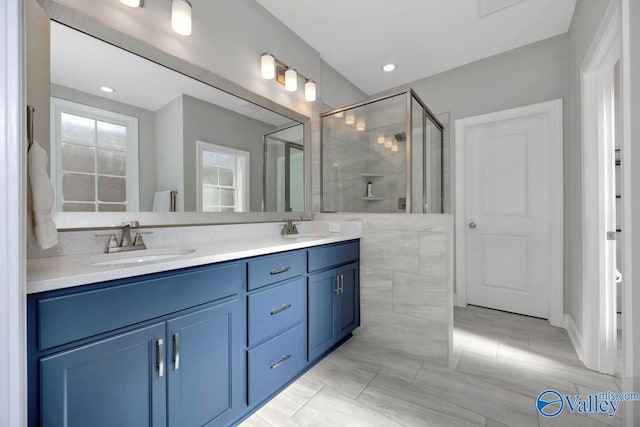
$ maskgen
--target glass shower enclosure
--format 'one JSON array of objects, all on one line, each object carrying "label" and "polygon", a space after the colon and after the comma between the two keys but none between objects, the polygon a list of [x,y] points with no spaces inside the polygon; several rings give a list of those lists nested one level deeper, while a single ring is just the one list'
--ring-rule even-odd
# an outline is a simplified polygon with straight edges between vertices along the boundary
[{"label": "glass shower enclosure", "polygon": [[340,108],[321,114],[321,174],[322,212],[401,213],[443,213],[443,126],[413,90],[350,106]]}]

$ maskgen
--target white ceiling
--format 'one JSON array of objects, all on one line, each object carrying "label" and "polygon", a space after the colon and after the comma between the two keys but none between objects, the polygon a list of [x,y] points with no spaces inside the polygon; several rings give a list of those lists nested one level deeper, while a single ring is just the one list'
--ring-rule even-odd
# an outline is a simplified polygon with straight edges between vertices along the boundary
[{"label": "white ceiling", "polygon": [[[324,60],[367,94],[371,95],[519,47],[569,31],[576,0],[322,0],[256,0],[266,9],[319,52]],[[391,73],[381,72],[381,65],[394,62],[398,67]]]},{"label": "white ceiling", "polygon": [[[182,94],[189,95],[277,127],[292,124],[291,120],[278,114],[150,61],[78,31],[52,21],[51,26],[51,82],[63,86],[118,102],[155,112]],[[117,92],[107,95],[99,89],[100,85],[114,88]]]}]

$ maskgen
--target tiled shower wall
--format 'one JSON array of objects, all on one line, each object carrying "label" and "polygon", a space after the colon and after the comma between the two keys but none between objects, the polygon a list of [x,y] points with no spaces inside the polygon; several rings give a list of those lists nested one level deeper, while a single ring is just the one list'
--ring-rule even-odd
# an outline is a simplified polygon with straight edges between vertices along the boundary
[{"label": "tiled shower wall", "polygon": [[329,221],[359,221],[362,225],[361,254],[361,326],[356,332],[356,338],[424,357],[449,360],[452,348],[453,308],[453,221],[452,215],[358,214],[314,214],[314,220]]}]

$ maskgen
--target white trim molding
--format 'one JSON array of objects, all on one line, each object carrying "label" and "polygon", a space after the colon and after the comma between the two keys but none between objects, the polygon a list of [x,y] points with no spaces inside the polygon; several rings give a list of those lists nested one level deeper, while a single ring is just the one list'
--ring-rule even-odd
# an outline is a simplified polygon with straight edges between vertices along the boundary
[{"label": "white trim molding", "polygon": [[615,265],[611,266],[611,256],[615,256],[615,243],[606,239],[606,232],[615,230],[615,217],[609,207],[615,203],[615,195],[610,182],[613,178],[613,148],[614,120],[613,105],[614,67],[621,57],[621,29],[620,6],[618,2],[612,2],[605,15],[581,66],[582,132],[582,196],[583,250],[582,254],[583,276],[583,340],[584,362],[586,367],[606,374],[615,374],[617,361],[616,288],[614,277]]},{"label": "white trim molding", "polygon": [[548,231],[550,245],[548,257],[551,281],[549,296],[549,321],[552,326],[564,327],[563,298],[563,208],[564,204],[563,185],[563,110],[562,98],[545,102],[457,120],[455,124],[455,181],[456,185],[455,198],[456,260],[456,305],[466,307],[466,259],[465,255],[466,239],[464,231],[466,226],[465,209],[464,169],[465,159],[464,147],[465,129],[471,127],[489,123],[514,119],[537,114],[547,114],[549,118],[551,144],[549,148],[549,168],[550,172],[549,189],[550,222]]},{"label": "white trim molding", "polygon": [[26,274],[26,201],[25,197],[26,179],[25,107],[24,40],[24,0],[5,0],[0,3],[0,116],[0,203],[0,287],[0,382],[0,426],[26,426],[26,294],[25,290]]},{"label": "white trim molding", "polygon": [[567,331],[579,359],[584,362],[583,340],[580,332],[573,320],[569,314],[564,314],[564,327]]}]

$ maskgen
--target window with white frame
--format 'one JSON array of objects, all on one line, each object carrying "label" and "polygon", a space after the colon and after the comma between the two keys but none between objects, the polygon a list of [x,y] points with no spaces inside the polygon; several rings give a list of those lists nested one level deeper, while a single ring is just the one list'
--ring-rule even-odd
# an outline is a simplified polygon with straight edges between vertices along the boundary
[{"label": "window with white frame", "polygon": [[138,119],[133,117],[57,98],[51,97],[52,132],[51,163],[52,179],[56,193],[57,211],[79,211],[83,212],[96,211],[137,211],[139,207],[138,198]]},{"label": "window with white frame", "polygon": [[249,211],[249,171],[250,153],[245,151],[201,141],[197,141],[198,159],[197,171],[198,179],[198,211],[205,212],[238,212]]}]

